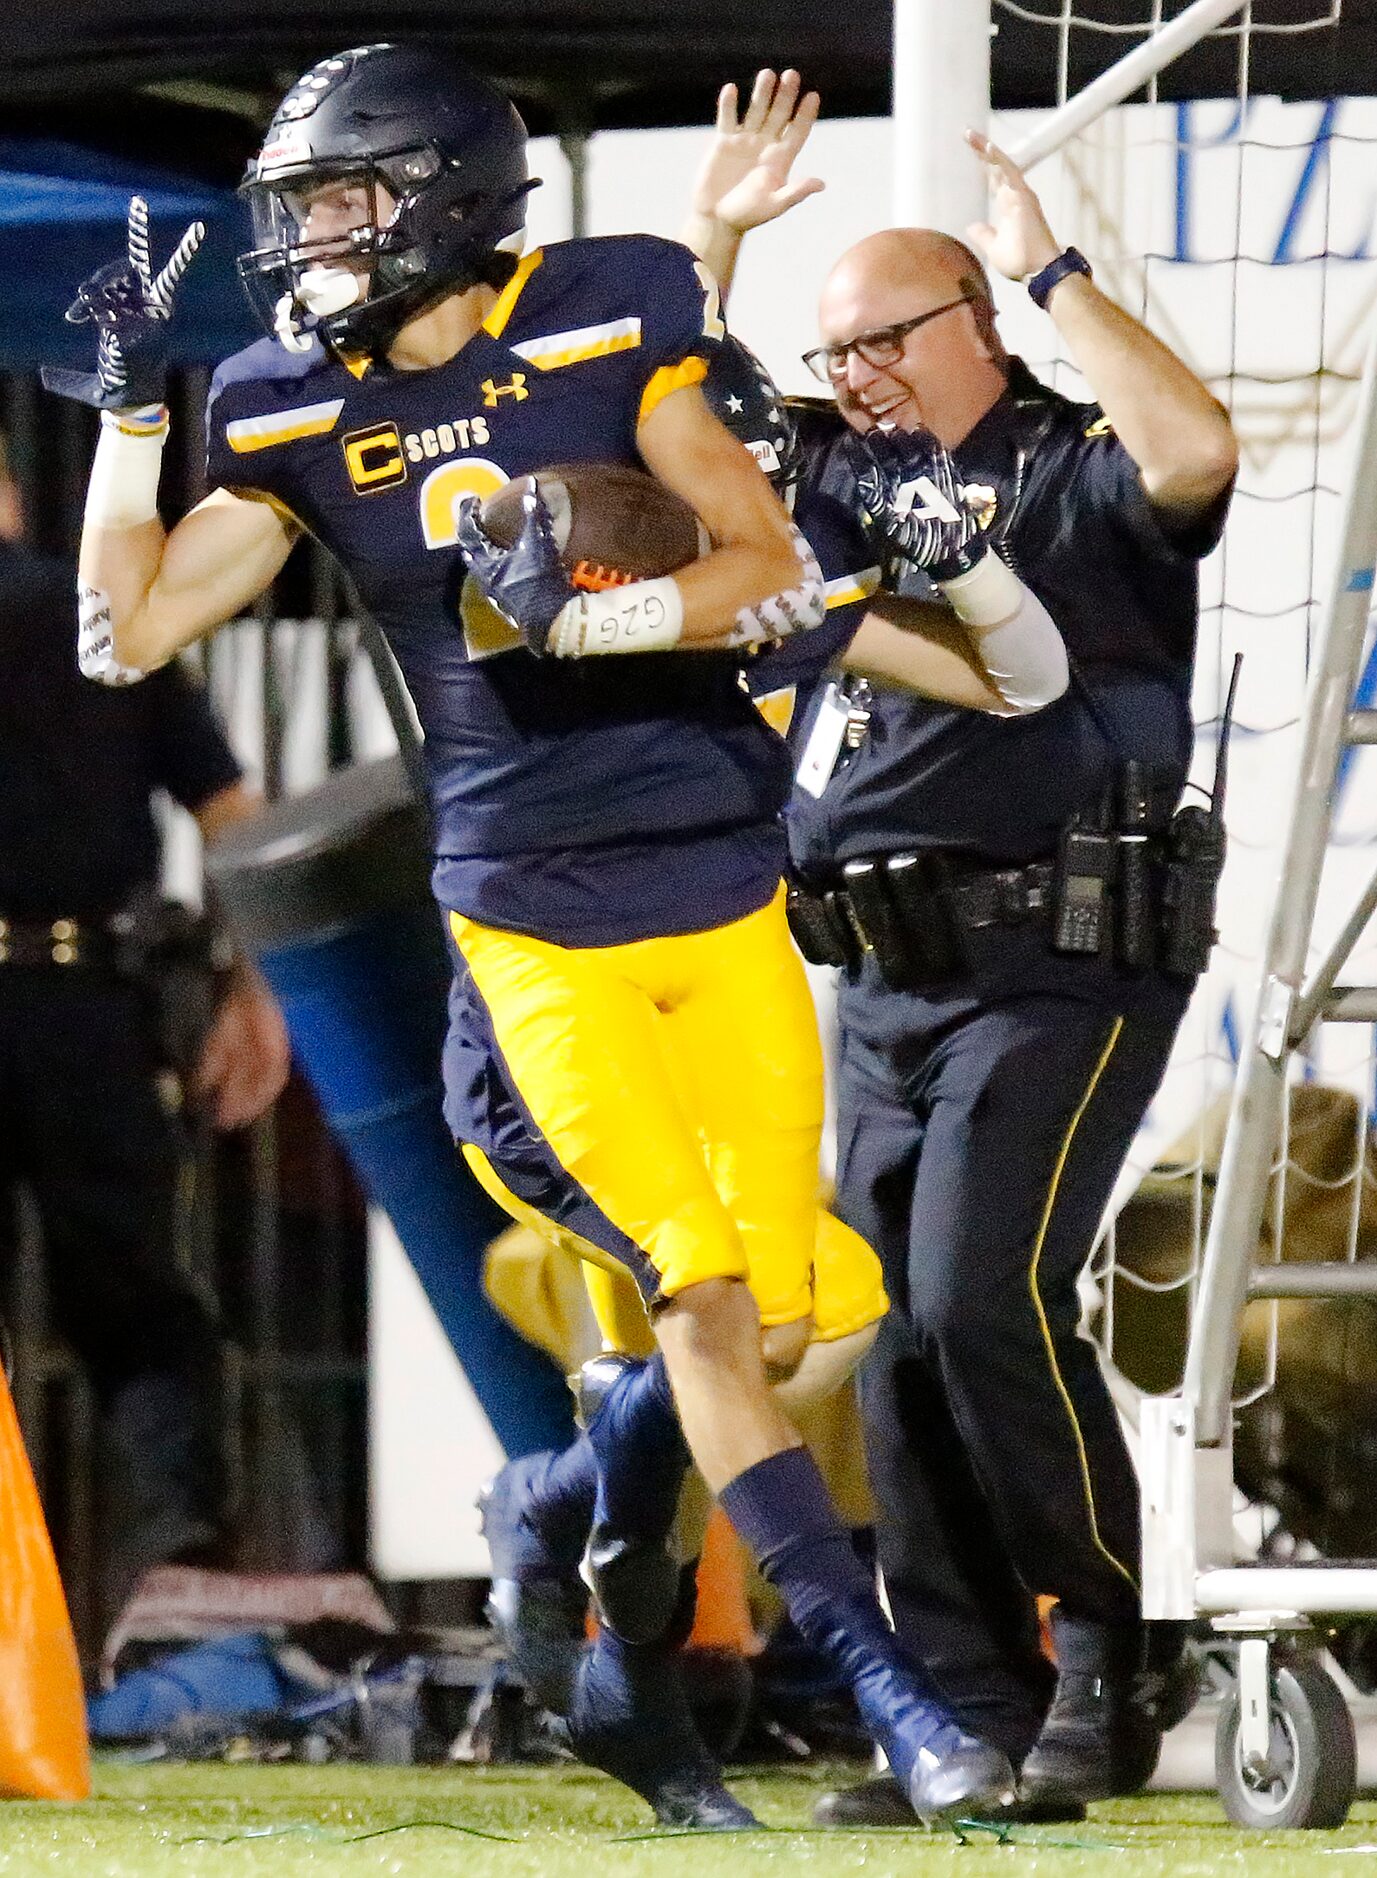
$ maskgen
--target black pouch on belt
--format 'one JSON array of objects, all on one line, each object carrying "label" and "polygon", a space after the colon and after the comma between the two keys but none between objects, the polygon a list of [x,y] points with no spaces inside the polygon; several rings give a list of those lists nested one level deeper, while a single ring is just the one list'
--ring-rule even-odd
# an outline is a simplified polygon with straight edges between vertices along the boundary
[{"label": "black pouch on belt", "polygon": [[796,883],[789,883],[786,895],[786,917],[794,941],[804,959],[812,964],[854,969],[859,960],[860,947],[834,892],[817,893]]},{"label": "black pouch on belt", "polygon": [[938,856],[901,853],[878,859],[852,861],[843,868],[845,890],[885,983],[894,990],[924,990],[959,977],[968,967],[961,929],[944,869]]}]

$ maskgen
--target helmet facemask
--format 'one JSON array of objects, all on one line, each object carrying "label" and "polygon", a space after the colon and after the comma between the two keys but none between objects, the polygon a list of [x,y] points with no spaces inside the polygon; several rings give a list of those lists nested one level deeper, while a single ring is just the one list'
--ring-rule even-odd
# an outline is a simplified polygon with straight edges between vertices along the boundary
[{"label": "helmet facemask", "polygon": [[288,347],[305,348],[316,334],[335,347],[365,351],[386,345],[406,319],[433,302],[486,280],[500,286],[510,272],[510,262],[496,252],[521,247],[519,204],[532,182],[497,199],[474,191],[432,146],[415,146],[334,162],[309,162],[266,171],[264,162],[242,188],[253,218],[254,247],[238,264],[255,310]]}]

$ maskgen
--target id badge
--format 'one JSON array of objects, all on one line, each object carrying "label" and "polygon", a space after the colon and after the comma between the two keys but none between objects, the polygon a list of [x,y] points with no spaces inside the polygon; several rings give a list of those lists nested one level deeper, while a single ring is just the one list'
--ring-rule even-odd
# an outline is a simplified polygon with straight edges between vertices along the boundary
[{"label": "id badge", "polygon": [[851,713],[849,702],[838,683],[829,680],[806,742],[796,773],[797,785],[815,798],[821,797],[834,770],[845,740]]}]

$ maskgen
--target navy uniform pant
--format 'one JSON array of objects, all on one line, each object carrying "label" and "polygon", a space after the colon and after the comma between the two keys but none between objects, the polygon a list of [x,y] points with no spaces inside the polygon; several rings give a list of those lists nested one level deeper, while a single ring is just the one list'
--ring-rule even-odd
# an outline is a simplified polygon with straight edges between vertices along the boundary
[{"label": "navy uniform pant", "polygon": [[1086,998],[1053,986],[1026,993],[1007,983],[986,997],[928,998],[887,991],[870,971],[840,994],[838,1212],[878,1251],[893,1308],[862,1374],[862,1405],[879,1521],[878,1551],[896,1627],[966,1725],[1021,1758],[1044,1718],[1054,1677],[1040,1650],[1035,1595],[1058,1596],[1070,1614],[1113,1623],[1137,1620],[1140,1543],[1137,1483],[1093,1348],[1078,1335],[1078,1283],[1123,1159],[1163,1072],[1188,992],[1157,984],[1154,996],[1116,997],[1111,977],[1096,970]]},{"label": "navy uniform pant", "polygon": [[223,1494],[218,1453],[222,1340],[213,1303],[178,1266],[173,1229],[178,1180],[186,1159],[181,1127],[160,1103],[146,1014],[136,988],[95,969],[0,968],[0,1273],[8,1263],[9,1202],[15,1184],[30,1187],[41,1217],[53,1318],[87,1368],[102,1412],[107,1466],[102,1483],[113,1529],[107,1531],[106,1583],[127,1585],[140,1567],[216,1537]]}]

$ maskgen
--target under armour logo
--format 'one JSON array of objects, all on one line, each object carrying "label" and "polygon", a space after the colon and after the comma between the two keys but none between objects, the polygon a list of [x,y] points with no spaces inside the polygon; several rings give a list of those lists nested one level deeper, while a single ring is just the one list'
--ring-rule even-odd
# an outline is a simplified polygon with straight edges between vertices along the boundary
[{"label": "under armour logo", "polygon": [[481,388],[484,395],[484,403],[487,408],[495,408],[502,396],[512,396],[518,401],[524,400],[530,395],[526,388],[526,374],[518,372],[514,374],[508,384],[498,385],[491,377],[483,382]]}]

